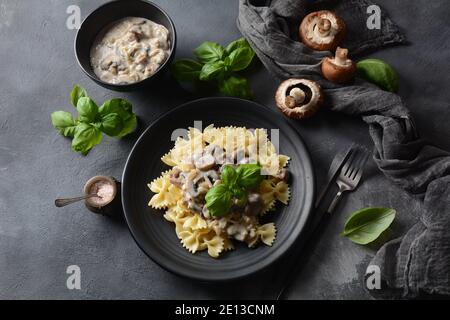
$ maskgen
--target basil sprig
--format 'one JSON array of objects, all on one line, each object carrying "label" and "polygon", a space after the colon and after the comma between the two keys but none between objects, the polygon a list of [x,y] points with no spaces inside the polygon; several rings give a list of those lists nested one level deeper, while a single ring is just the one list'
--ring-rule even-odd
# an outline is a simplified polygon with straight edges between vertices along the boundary
[{"label": "basil sprig", "polygon": [[261,174],[261,167],[257,164],[242,164],[235,170],[231,165],[224,166],[221,175],[221,183],[209,190],[205,198],[207,208],[212,216],[224,216],[230,213],[230,210],[234,199],[236,199],[241,203],[245,203],[247,199],[247,195],[248,191],[258,186],[264,177]]},{"label": "basil sprig", "polygon": [[365,245],[375,241],[392,223],[395,218],[396,210],[388,208],[374,208],[370,207],[368,208],[360,209],[351,215],[346,222],[342,235],[348,238],[353,242],[358,244]]},{"label": "basil sprig", "polygon": [[86,90],[76,84],[70,95],[71,102],[77,110],[78,115],[75,119],[70,112],[62,111],[56,111],[51,114],[51,120],[53,125],[60,133],[66,137],[72,138],[72,150],[86,156],[93,147],[101,142],[103,133],[115,137],[122,137],[134,131],[137,125],[137,117],[132,111],[132,105],[127,101],[123,99],[113,99],[106,101],[99,107],[92,99],[88,97]]},{"label": "basil sprig", "polygon": [[382,89],[386,91],[397,92],[399,88],[399,78],[396,72],[390,65],[383,61],[378,59],[365,59],[357,63],[357,67],[358,75],[364,79],[376,85]]},{"label": "basil sprig", "polygon": [[251,99],[253,95],[250,85],[247,79],[236,73],[246,69],[251,63],[255,55],[255,53],[244,38],[232,42],[225,48],[216,42],[206,41],[193,51],[198,60],[186,59],[181,59],[174,62],[171,67],[171,71],[174,77],[179,81],[211,81],[215,83],[221,92],[225,95]]}]

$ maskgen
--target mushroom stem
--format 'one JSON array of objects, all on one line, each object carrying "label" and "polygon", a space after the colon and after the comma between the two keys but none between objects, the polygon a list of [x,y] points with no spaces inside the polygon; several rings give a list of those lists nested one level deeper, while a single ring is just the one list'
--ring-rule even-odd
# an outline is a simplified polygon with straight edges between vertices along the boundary
[{"label": "mushroom stem", "polygon": [[340,65],[344,65],[347,63],[348,55],[348,49],[346,49],[338,47],[336,50],[335,58],[336,64]]},{"label": "mushroom stem", "polygon": [[285,105],[287,108],[291,108],[291,109],[296,107],[296,103],[294,98],[290,96],[286,96],[285,99]]},{"label": "mushroom stem", "polygon": [[326,57],[322,62],[321,70],[324,77],[328,80],[333,82],[342,84],[346,83],[350,81],[354,78],[356,70],[356,65],[348,56],[348,49],[337,47],[336,52],[334,57]]},{"label": "mushroom stem", "polygon": [[318,26],[319,32],[322,34],[327,34],[330,32],[331,28],[331,22],[330,20],[325,18],[321,18],[319,21]]},{"label": "mushroom stem", "polygon": [[294,88],[290,91],[289,95],[295,99],[296,104],[300,104],[304,102],[306,97],[305,92],[301,89],[297,87],[295,88]]}]

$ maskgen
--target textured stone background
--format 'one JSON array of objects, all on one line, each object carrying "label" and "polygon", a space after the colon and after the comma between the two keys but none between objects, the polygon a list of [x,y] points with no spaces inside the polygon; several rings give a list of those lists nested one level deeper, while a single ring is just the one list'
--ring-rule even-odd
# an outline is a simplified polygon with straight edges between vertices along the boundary
[{"label": "textured stone background", "polygon": [[[75,31],[66,29],[66,7],[78,3],[84,16],[105,1],[21,0],[0,0],[0,202],[0,298],[5,299],[84,299],[107,299],[132,298],[145,299],[194,298],[273,298],[280,271],[276,268],[256,277],[240,282],[220,285],[202,284],[179,278],[163,270],[146,257],[135,244],[123,222],[92,215],[80,204],[57,210],[52,203],[56,197],[78,195],[86,179],[98,173],[120,177],[127,155],[139,133],[160,114],[181,103],[198,97],[183,90],[169,79],[143,93],[121,94],[98,87],[82,73],[76,63],[73,51]],[[450,28],[448,20],[450,6],[448,0],[379,0],[406,34],[410,45],[386,49],[371,55],[387,60],[399,71],[401,79],[401,94],[410,106],[421,134],[444,148],[450,149],[450,63]],[[333,299],[351,298],[355,299],[370,298],[363,288],[362,277],[368,261],[374,253],[373,249],[355,245],[338,235],[346,218],[353,211],[365,206],[385,206],[397,208],[399,214],[394,226],[393,236],[400,236],[415,220],[421,205],[394,186],[379,173],[372,162],[367,170],[364,182],[357,191],[345,198],[321,235],[308,244],[308,253],[303,256],[303,267],[291,276],[292,286],[286,297],[300,299],[320,298]],[[130,100],[141,120],[140,132],[120,141],[108,137],[85,158],[70,151],[70,142],[59,135],[51,126],[50,113],[56,110],[73,110],[68,101],[68,94],[75,82],[83,85],[97,102],[121,95]],[[159,4],[171,15],[178,31],[177,57],[190,56],[192,49],[205,40],[213,40],[225,44],[240,36],[235,24],[238,1],[158,0]],[[297,124],[311,152],[320,186],[333,155],[342,148],[355,141],[372,147],[365,125],[357,119],[325,111],[312,120]],[[274,107],[273,96],[277,83],[260,65],[248,73],[258,102]],[[82,273],[81,291],[66,289],[66,267],[72,264],[80,265]]]}]

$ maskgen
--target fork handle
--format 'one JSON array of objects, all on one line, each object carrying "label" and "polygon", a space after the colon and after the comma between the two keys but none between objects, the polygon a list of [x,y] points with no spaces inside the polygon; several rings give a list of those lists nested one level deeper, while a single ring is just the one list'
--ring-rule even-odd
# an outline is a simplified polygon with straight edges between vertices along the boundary
[{"label": "fork handle", "polygon": [[343,191],[339,190],[331,203],[327,211],[327,213],[332,213],[339,202],[343,193]]}]

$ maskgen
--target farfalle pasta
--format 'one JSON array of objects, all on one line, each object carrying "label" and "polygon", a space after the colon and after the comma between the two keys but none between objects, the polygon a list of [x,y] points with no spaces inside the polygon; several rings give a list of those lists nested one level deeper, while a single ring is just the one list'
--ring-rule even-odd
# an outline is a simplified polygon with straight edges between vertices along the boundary
[{"label": "farfalle pasta", "polygon": [[[147,185],[153,194],[149,202],[150,207],[165,210],[164,218],[175,225],[175,232],[183,247],[193,254],[200,251],[206,250],[211,257],[216,258],[222,253],[234,249],[233,241],[241,241],[251,248],[261,243],[271,247],[276,237],[276,227],[274,223],[260,224],[260,217],[275,209],[277,202],[287,205],[290,198],[288,163],[290,157],[278,154],[275,145],[270,141],[266,130],[262,129],[251,130],[244,127],[225,127],[217,128],[211,125],[201,131],[194,128],[189,128],[187,136],[176,140],[173,148],[160,159],[171,168]],[[223,188],[225,193],[211,200],[210,193]],[[213,210],[218,204],[227,211]],[[234,192],[226,186],[234,182]],[[255,176],[255,167],[258,171],[258,177]],[[249,168],[254,170],[246,172]],[[253,174],[251,178],[249,172]]]}]

